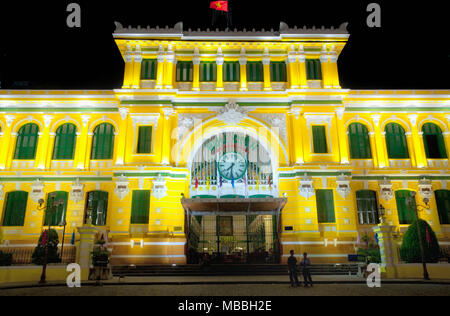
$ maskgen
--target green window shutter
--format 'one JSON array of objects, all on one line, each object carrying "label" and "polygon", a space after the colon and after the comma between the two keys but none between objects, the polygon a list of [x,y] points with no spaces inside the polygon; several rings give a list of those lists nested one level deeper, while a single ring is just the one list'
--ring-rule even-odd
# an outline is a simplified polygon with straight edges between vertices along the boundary
[{"label": "green window shutter", "polygon": [[177,81],[180,82],[192,82],[193,72],[193,63],[188,61],[179,61],[181,62],[177,62]]},{"label": "green window shutter", "polygon": [[378,224],[379,220],[377,199],[375,191],[367,190],[361,190],[356,192],[358,219],[360,224]]},{"label": "green window shutter", "polygon": [[132,203],[131,220],[131,224],[149,224],[149,218],[150,196],[150,190],[134,190],[132,196]]},{"label": "green window shutter", "polygon": [[432,159],[446,159],[447,157],[446,148],[444,139],[441,128],[435,124],[431,123],[425,123],[422,128],[424,145],[427,158]]},{"label": "green window shutter", "polygon": [[318,223],[335,223],[335,214],[334,205],[333,190],[323,189],[319,190],[316,190],[317,211],[318,213]]},{"label": "green window shutter", "polygon": [[405,190],[400,190],[395,192],[399,221],[400,224],[411,224],[415,216],[414,214],[416,206],[415,198],[411,196],[411,191]]},{"label": "green window shutter", "polygon": [[263,80],[263,66],[262,62],[248,62],[247,67],[247,76],[248,82],[262,82]]},{"label": "green window shutter", "polygon": [[92,142],[92,146],[91,159],[94,160],[103,160],[112,159],[113,157],[115,131],[114,126],[108,123],[102,123],[95,128]]},{"label": "green window shutter", "polygon": [[201,62],[200,65],[200,81],[205,82],[215,82],[217,79],[217,66],[216,62]]},{"label": "green window shutter", "polygon": [[59,127],[56,132],[54,149],[53,152],[53,159],[58,160],[72,160],[74,157],[75,148],[76,144],[76,134],[77,130],[75,124],[65,124]]},{"label": "green window shutter", "polygon": [[14,159],[25,160],[31,160],[35,159],[36,149],[37,149],[39,128],[36,124],[30,123],[25,125],[19,130],[17,138],[16,146],[15,150]]},{"label": "green window shutter", "polygon": [[6,202],[5,209],[3,217],[3,226],[24,226],[24,222],[25,218],[27,201],[28,197],[28,193],[24,191],[15,191],[7,193],[6,198]]},{"label": "green window shutter", "polygon": [[350,159],[372,159],[370,144],[369,134],[367,128],[362,124],[358,123],[354,123],[349,126],[348,130],[348,134],[350,147]]},{"label": "green window shutter", "polygon": [[106,224],[107,213],[108,199],[108,192],[100,191],[92,191],[87,194],[86,209],[90,209],[91,211],[92,224],[98,226],[105,226]]},{"label": "green window shutter", "polygon": [[436,190],[435,193],[436,201],[438,212],[440,223],[442,225],[449,225],[450,223],[450,191],[448,190]]},{"label": "green window shutter", "polygon": [[152,152],[152,126],[140,126],[139,129],[138,144],[138,148],[137,152],[141,154],[147,154]]},{"label": "green window shutter", "polygon": [[[58,191],[47,194],[47,199],[45,216],[44,225],[47,226],[51,225],[52,226],[61,226],[64,222],[66,218],[66,214],[68,197],[68,192],[62,191]],[[62,202],[62,205],[55,205],[55,201],[57,203]]]},{"label": "green window shutter", "polygon": [[396,123],[391,123],[386,125],[385,129],[386,135],[386,140],[388,155],[388,159],[409,159],[409,152],[408,152],[406,136],[403,127]]},{"label": "green window shutter", "polygon": [[240,66],[239,62],[225,62],[223,67],[223,81],[226,82],[239,82],[240,80]]},{"label": "green window shutter", "polygon": [[141,72],[141,79],[144,80],[156,80],[157,68],[157,60],[155,59],[145,59],[142,61]]},{"label": "green window shutter", "polygon": [[322,80],[321,63],[320,59],[307,59],[306,62],[307,80]]},{"label": "green window shutter", "polygon": [[271,74],[271,81],[274,82],[287,82],[287,74],[286,63],[284,62],[271,62],[270,68]]},{"label": "green window shutter", "polygon": [[326,153],[328,152],[327,147],[327,141],[326,137],[325,126],[312,126],[313,136],[314,153]]}]

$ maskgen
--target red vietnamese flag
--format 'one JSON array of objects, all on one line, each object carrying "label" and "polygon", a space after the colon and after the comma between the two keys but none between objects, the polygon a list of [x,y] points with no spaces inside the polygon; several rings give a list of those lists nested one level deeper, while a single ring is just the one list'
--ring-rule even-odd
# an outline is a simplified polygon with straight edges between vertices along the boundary
[{"label": "red vietnamese flag", "polygon": [[210,8],[218,11],[223,11],[228,12],[228,1],[212,1],[210,5]]}]

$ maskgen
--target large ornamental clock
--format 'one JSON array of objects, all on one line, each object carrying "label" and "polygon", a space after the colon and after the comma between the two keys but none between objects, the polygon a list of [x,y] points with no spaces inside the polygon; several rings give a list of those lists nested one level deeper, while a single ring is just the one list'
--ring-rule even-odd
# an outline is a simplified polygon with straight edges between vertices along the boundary
[{"label": "large ornamental clock", "polygon": [[218,167],[219,172],[222,177],[228,180],[237,180],[241,178],[245,175],[248,165],[246,159],[240,154],[235,152],[231,152],[223,155],[219,158]]}]

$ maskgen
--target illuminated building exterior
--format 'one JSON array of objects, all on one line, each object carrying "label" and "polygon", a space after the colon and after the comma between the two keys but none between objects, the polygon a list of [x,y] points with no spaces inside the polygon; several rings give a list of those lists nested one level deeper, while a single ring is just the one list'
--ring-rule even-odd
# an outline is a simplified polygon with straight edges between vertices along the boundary
[{"label": "illuminated building exterior", "polygon": [[[78,227],[90,222],[109,239],[113,264],[181,264],[192,262],[196,252],[222,253],[224,260],[258,261],[257,254],[267,250],[271,262],[285,262],[291,248],[298,254],[308,251],[314,263],[347,262],[347,254],[355,254],[355,247],[366,233],[373,238],[372,228],[379,220],[379,204],[385,208],[385,221],[403,234],[412,219],[414,206],[407,201],[411,191],[418,192],[414,200],[421,205],[424,197],[430,198],[431,210],[419,214],[432,225],[442,245],[450,244],[450,193],[448,184],[450,149],[450,91],[351,90],[342,88],[339,83],[337,60],[349,37],[345,25],[337,29],[293,29],[282,23],[279,31],[224,32],[184,30],[181,22],[173,28],[123,28],[119,23],[113,37],[125,61],[123,88],[109,91],[0,91],[0,203],[2,247],[34,247],[43,228],[51,222],[62,236],[63,222],[67,222],[65,239],[67,244]],[[65,201],[52,217],[37,209],[39,198]]]}]

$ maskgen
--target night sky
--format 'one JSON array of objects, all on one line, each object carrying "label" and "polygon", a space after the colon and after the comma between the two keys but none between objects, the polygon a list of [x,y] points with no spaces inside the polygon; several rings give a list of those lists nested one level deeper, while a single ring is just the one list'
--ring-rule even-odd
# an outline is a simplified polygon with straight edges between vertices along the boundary
[{"label": "night sky", "polygon": [[[121,88],[124,64],[113,40],[114,21],[119,21],[125,26],[171,26],[180,21],[184,21],[184,28],[211,28],[211,12],[208,0],[186,1],[139,1],[129,0],[117,2],[92,0],[88,1],[12,1],[2,0],[0,6],[0,80],[2,89],[112,89]],[[292,26],[333,26],[337,28],[342,22],[349,22],[350,39],[338,62],[342,87],[352,89],[450,89],[449,13],[446,9],[445,1],[339,1],[335,0],[309,1],[278,0],[272,1],[230,0],[234,28],[278,29],[281,20]],[[82,26],[79,30],[66,27],[66,6],[72,2],[80,3],[82,10]],[[372,2],[380,3],[382,10],[382,25],[381,29],[369,28],[366,24],[366,6]]]}]

